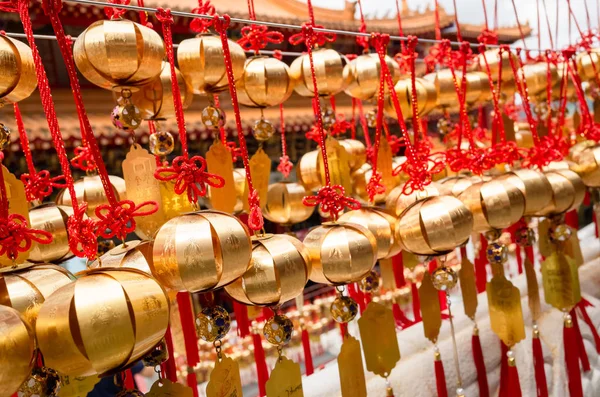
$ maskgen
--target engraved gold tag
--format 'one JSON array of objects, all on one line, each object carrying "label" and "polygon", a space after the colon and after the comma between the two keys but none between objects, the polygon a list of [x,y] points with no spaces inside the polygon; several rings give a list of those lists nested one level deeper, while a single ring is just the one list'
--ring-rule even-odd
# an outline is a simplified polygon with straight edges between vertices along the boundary
[{"label": "engraved gold tag", "polygon": [[[502,112],[502,119],[504,127],[505,137],[507,141],[511,141],[516,142],[516,137],[515,132],[514,121],[504,112]],[[495,134],[497,135],[499,140],[499,134]]]},{"label": "engraved gold tag", "polygon": [[[16,176],[9,172],[6,167],[2,166],[2,170],[4,179],[8,205],[8,214],[19,214],[25,218],[28,226],[30,225],[29,212],[29,205],[27,201],[23,184]],[[24,252],[19,252],[17,257],[15,263],[19,264],[26,261],[33,246],[28,250]],[[0,267],[6,266],[10,266],[14,263],[5,254],[0,257]]]},{"label": "engraved gold tag", "polygon": [[541,256],[547,257],[551,255],[555,250],[549,239],[549,234],[550,222],[547,218],[538,223],[538,235],[539,237],[538,246]]},{"label": "engraved gold tag", "polygon": [[571,236],[564,245],[564,254],[574,260],[577,267],[583,266],[584,262],[583,255],[581,249],[580,242],[577,234],[577,230],[571,227],[569,227],[571,230]]},{"label": "engraved gold tag", "polygon": [[207,397],[242,397],[243,395],[238,363],[234,360],[228,357],[224,357],[216,362],[215,366],[210,375],[210,379],[207,386],[206,393]]},{"label": "engraved gold tag", "polygon": [[191,212],[194,209],[188,199],[186,194],[178,195],[174,190],[175,185],[173,181],[168,181],[164,182],[160,182],[160,188],[162,200],[162,208],[165,218],[165,222],[183,213]]},{"label": "engraved gold tag", "polygon": [[60,397],[86,397],[88,393],[92,391],[94,387],[100,380],[97,376],[81,377],[61,376],[61,384],[60,389],[58,395]]},{"label": "engraved gold tag", "polygon": [[425,271],[418,293],[420,302],[424,333],[425,337],[435,344],[438,338],[441,325],[441,311],[438,291],[433,285],[429,272]]},{"label": "engraved gold tag", "polygon": [[396,179],[393,175],[393,156],[391,148],[387,140],[383,136],[380,142],[379,149],[377,157],[377,170],[381,172],[383,185],[384,185],[387,193],[389,193],[397,184]]},{"label": "engraved gold tag", "polygon": [[541,308],[538,282],[535,270],[532,263],[526,255],[524,264],[527,283],[528,299],[528,304],[531,314],[533,321],[537,321],[541,315]]},{"label": "engraved gold tag", "polygon": [[208,172],[214,174],[221,176],[225,181],[224,187],[218,188],[210,188],[211,208],[229,213],[233,213],[237,199],[235,188],[233,172],[233,164],[231,154],[224,144],[220,141],[216,141],[211,146],[209,150],[206,154]]},{"label": "engraved gold tag", "polygon": [[396,287],[392,259],[390,258],[379,259],[380,272],[381,274],[381,284],[384,289],[388,291],[394,291]]},{"label": "engraved gold tag", "polygon": [[406,268],[410,270],[414,270],[414,269],[419,263],[418,259],[417,259],[416,255],[406,251],[402,251],[403,265]]},{"label": "engraved gold tag", "polygon": [[362,344],[367,370],[383,377],[387,377],[400,359],[400,352],[398,344],[393,313],[392,311],[379,303],[371,302],[358,321]]},{"label": "engraved gold tag", "polygon": [[158,210],[153,214],[144,216],[136,217],[136,232],[142,239],[151,239],[160,226],[164,224],[166,220],[163,210],[160,183],[154,176],[156,168],[156,161],[154,156],[137,144],[133,144],[122,163],[123,175],[125,182],[127,194],[127,198],[137,204],[147,201],[155,201],[158,205]]},{"label": "engraved gold tag", "polygon": [[514,287],[512,283],[506,279],[504,275],[495,275],[490,282],[487,283],[487,295],[488,299],[490,320],[492,329],[505,344],[510,347],[514,345],[525,338],[525,330],[520,298],[520,293],[518,288]]},{"label": "engraved gold tag", "polygon": [[352,336],[348,335],[343,343],[337,360],[340,380],[342,397],[367,397],[366,384],[361,351],[360,342]]},{"label": "engraved gold tag", "polygon": [[[352,190],[352,182],[350,174],[349,156],[345,148],[333,137],[327,137],[326,142],[326,149],[328,160],[328,165],[331,183],[333,185],[341,185],[347,194],[351,194]],[[323,164],[322,156],[318,155],[318,168],[320,171],[322,181],[325,181],[325,174]]]},{"label": "engraved gold tag", "polygon": [[581,299],[580,287],[578,273],[578,268],[573,259],[559,252],[555,252],[546,258],[542,264],[542,275],[545,299],[548,304],[560,310],[569,310],[575,306]]},{"label": "engraved gold tag", "polygon": [[[261,208],[266,205],[271,166],[271,160],[261,147],[259,148],[255,154],[251,158],[249,164],[253,186],[259,195]],[[248,187],[246,183],[244,194],[244,208],[247,212],[249,210],[248,199]]]},{"label": "engraved gold tag", "polygon": [[459,274],[459,279],[465,313],[471,320],[475,321],[475,316],[478,304],[478,299],[475,276],[474,267],[470,260],[466,256],[462,258],[461,267]]},{"label": "engraved gold tag", "polygon": [[193,397],[193,391],[191,388],[179,383],[175,383],[167,379],[160,379],[153,384],[149,392],[144,395],[147,397]]},{"label": "engraved gold tag", "polygon": [[300,365],[285,357],[281,357],[276,364],[275,367],[271,373],[269,379],[266,383],[266,393],[267,397],[303,397],[301,370]]}]

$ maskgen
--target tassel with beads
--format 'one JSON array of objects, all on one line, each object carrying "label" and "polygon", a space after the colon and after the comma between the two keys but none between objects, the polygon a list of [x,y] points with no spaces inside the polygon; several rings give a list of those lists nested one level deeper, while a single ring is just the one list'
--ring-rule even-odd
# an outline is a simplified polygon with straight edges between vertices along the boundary
[{"label": "tassel with beads", "polygon": [[514,397],[521,397],[522,395],[518,373],[516,365],[516,361],[514,357],[512,350],[508,350],[507,355],[507,376],[508,380],[507,385],[507,396]]},{"label": "tassel with beads", "polygon": [[248,315],[248,311],[247,306],[236,301],[232,299],[233,303],[233,309],[236,317],[237,327],[237,332],[239,337],[243,338],[250,334],[250,327]]},{"label": "tassel with beads", "polygon": [[536,325],[534,323],[533,330],[533,334],[532,345],[534,366],[534,370],[536,382],[537,393],[537,397],[548,397],[548,391],[545,373],[544,364],[543,353],[541,343],[539,336],[539,331]]},{"label": "tassel with beads", "polygon": [[194,392],[194,397],[198,397],[197,384],[197,378],[194,367],[200,362],[194,316],[190,294],[187,292],[179,292],[177,295],[177,299],[179,310],[185,346],[188,369],[187,370],[187,384]]},{"label": "tassel with beads", "polygon": [[441,358],[441,354],[439,352],[436,347],[434,358],[434,365],[436,382],[436,386],[438,397],[448,397],[445,378],[445,373],[443,363]]},{"label": "tassel with beads", "polygon": [[306,375],[310,375],[314,373],[313,359],[311,351],[309,335],[308,330],[304,327],[303,327],[301,335],[302,344],[304,353],[305,365]]},{"label": "tassel with beads", "polygon": [[476,368],[478,386],[479,390],[479,397],[489,397],[489,388],[487,378],[487,373],[484,360],[483,355],[481,344],[479,336],[479,331],[476,325],[473,330],[472,339],[472,347],[474,363]]},{"label": "tassel with beads", "polygon": [[258,383],[259,393],[261,397],[266,395],[266,383],[269,377],[268,372],[267,366],[265,358],[265,353],[263,348],[261,338],[259,333],[252,332],[252,336],[254,349],[254,357],[256,365],[257,371],[257,379]]},{"label": "tassel with beads", "polygon": [[578,346],[576,329],[573,322],[571,315],[565,314],[563,332],[564,344],[565,360],[570,397],[583,397],[581,375],[578,356]]}]

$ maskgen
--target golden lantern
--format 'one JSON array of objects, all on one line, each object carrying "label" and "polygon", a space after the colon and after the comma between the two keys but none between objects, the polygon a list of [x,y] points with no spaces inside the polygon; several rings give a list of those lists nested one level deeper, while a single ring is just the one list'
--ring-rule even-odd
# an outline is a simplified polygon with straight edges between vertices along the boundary
[{"label": "golden lantern", "polygon": [[[144,119],[154,120],[171,119],[175,117],[175,112],[172,88],[170,64],[166,61],[162,63],[161,74],[140,88],[140,90],[133,93],[131,99],[134,105],[140,109]],[[181,72],[176,67],[176,77],[180,92],[183,109],[187,109],[190,105],[193,98],[193,94],[191,86],[184,78]]]},{"label": "golden lantern", "polygon": [[84,376],[112,374],[118,372],[139,360],[158,344],[164,336],[169,324],[169,300],[163,287],[148,274],[134,269],[107,268],[89,270],[75,282],[61,288],[48,298],[40,310],[36,326],[36,333],[39,347],[44,357],[46,365],[62,373],[72,376]]},{"label": "golden lantern", "polygon": [[[437,93],[436,88],[433,82],[422,78],[417,78],[415,84],[417,95],[418,114],[423,115],[428,113],[436,107],[437,103]],[[404,118],[409,118],[413,117],[412,108],[412,84],[410,79],[401,79],[396,84],[394,89],[397,94],[401,109]],[[396,113],[391,96],[386,99],[384,104],[386,114],[391,117],[397,119],[398,115]]]},{"label": "golden lantern", "polygon": [[[363,165],[352,173],[353,194],[355,198],[364,203],[370,202],[367,187],[373,173],[372,165],[368,163],[363,163]],[[404,157],[395,157],[392,162],[392,170],[403,164]],[[383,193],[375,195],[373,202],[376,203],[380,203],[385,201],[388,194]],[[396,186],[402,182],[403,174],[400,173],[392,178]]]},{"label": "golden lantern", "polygon": [[30,225],[33,229],[44,230],[52,234],[53,238],[49,244],[35,244],[29,256],[28,260],[32,262],[58,262],[69,258],[73,256],[69,246],[69,238],[67,226],[68,217],[74,213],[72,207],[66,206],[59,206],[52,203],[46,203],[33,208],[29,210]]},{"label": "golden lantern", "polygon": [[550,80],[548,80],[548,64],[545,62],[537,62],[539,63],[528,64],[523,66],[521,73],[525,78],[527,85],[528,93],[533,96],[539,95],[545,98],[546,94],[546,89],[549,83],[553,86],[559,81],[559,76],[558,71],[555,65],[550,64]]},{"label": "golden lantern", "polygon": [[[201,34],[194,38],[183,40],[179,45],[177,52],[177,58],[179,67],[185,78],[192,86],[194,93],[201,95],[215,94],[223,91],[228,88],[228,80],[225,67],[224,54],[220,37],[210,34]],[[234,77],[236,81],[240,79],[244,71],[244,64],[246,60],[246,56],[244,51],[240,45],[228,39]]]},{"label": "golden lantern", "polygon": [[499,177],[500,180],[505,180],[514,185],[521,191],[525,199],[525,207],[524,216],[532,216],[546,207],[552,198],[552,189],[550,184],[544,173],[535,170],[527,169],[521,169],[512,171]]},{"label": "golden lantern", "polygon": [[349,155],[349,162],[350,170],[354,171],[361,167],[366,161],[366,148],[364,144],[360,141],[355,139],[343,139],[339,141],[340,145],[344,147]]},{"label": "golden lantern", "polygon": [[[329,96],[334,95],[344,90],[346,86],[346,82],[344,78],[344,67],[348,60],[336,50],[322,48],[313,50],[312,54],[317,87],[320,96]],[[290,75],[295,82],[294,89],[300,95],[306,97],[314,97],[314,91],[310,63],[308,54],[304,54],[294,60],[290,66]]]},{"label": "golden lantern", "polygon": [[304,154],[300,159],[296,167],[297,177],[299,181],[307,190],[314,191],[318,190],[323,184],[319,171],[317,168],[321,154],[319,150],[314,150]]},{"label": "golden lantern", "polygon": [[518,147],[523,148],[530,148],[534,147],[533,137],[531,132],[529,123],[525,122],[514,122],[515,137],[516,141]]},{"label": "golden lantern", "polygon": [[420,191],[415,190],[409,194],[403,194],[404,184],[393,189],[388,195],[386,199],[386,209],[396,216],[400,216],[405,209],[417,201],[430,197],[443,195],[443,191],[439,185],[435,181],[424,187],[424,190]]},{"label": "golden lantern", "polygon": [[495,229],[504,229],[516,223],[523,215],[525,211],[525,198],[519,188],[505,180],[493,180],[476,183],[469,187],[458,197],[472,213],[474,218],[473,232],[483,232]]},{"label": "golden lantern", "polygon": [[140,270],[152,276],[152,255],[153,241],[131,240],[113,248],[104,254],[97,260],[93,261],[88,268],[130,268]]},{"label": "golden lantern", "polygon": [[338,220],[341,223],[359,224],[365,227],[372,233],[376,240],[377,245],[377,259],[390,258],[400,252],[400,247],[395,237],[395,228],[396,218],[383,210],[372,207],[365,207],[344,213]]},{"label": "golden lantern", "polygon": [[61,287],[71,283],[74,278],[69,271],[59,266],[50,264],[24,264],[16,267],[8,267],[0,269],[0,305],[9,306],[21,313],[29,324],[34,325],[39,311],[40,307],[49,296]]},{"label": "golden lantern", "polygon": [[[455,110],[459,109],[459,105],[452,72],[448,69],[442,69],[436,72],[429,74],[423,77],[434,84],[437,95],[437,100],[436,105],[440,107],[446,107]],[[485,96],[482,91],[486,89],[485,84],[487,84],[487,93],[490,93],[489,81],[486,74],[486,78],[483,82],[479,74],[467,73],[466,78],[466,103],[471,104],[479,100]],[[459,88],[462,86],[462,73],[456,70],[455,74],[456,78],[456,82]]]},{"label": "golden lantern", "polygon": [[153,30],[145,26],[128,20],[122,19],[118,20],[103,20],[95,22],[79,35],[74,45],[73,52],[75,62],[78,69],[84,77],[94,84],[102,88],[120,91],[125,88],[138,87],[146,84],[156,77],[161,73],[162,60],[165,55],[164,44],[161,37]]},{"label": "golden lantern", "polygon": [[[91,218],[96,219],[95,209],[102,204],[107,204],[108,200],[105,194],[104,188],[100,178],[97,174],[93,176],[86,176],[74,182],[74,187],[78,202],[87,202],[87,206],[86,215]],[[122,200],[126,199],[126,194],[125,181],[120,177],[109,175],[109,180],[112,186],[117,200]],[[69,189],[64,189],[57,195],[56,204],[60,206],[72,206]]]},{"label": "golden lantern", "polygon": [[20,41],[8,37],[4,35],[0,35],[0,69],[3,73],[0,77],[0,106],[7,104],[18,102],[30,96],[37,86],[37,79],[35,71],[35,67],[31,50],[27,45]]},{"label": "golden lantern", "polygon": [[[332,137],[327,137],[325,146],[327,152],[328,164],[330,179],[332,185],[341,185],[347,193],[352,192],[352,182],[350,172],[350,167],[351,157],[345,148],[339,141]],[[297,179],[308,190],[315,191],[325,185],[325,170],[323,166],[323,160],[320,148],[306,153],[302,156],[296,167]]]},{"label": "golden lantern", "polygon": [[331,223],[323,224],[312,229],[305,237],[304,244],[308,250],[312,266],[310,279],[315,282],[331,285],[341,285],[358,281],[371,271],[377,260],[377,243],[375,237],[368,229],[360,225],[348,223]]},{"label": "golden lantern", "polygon": [[477,56],[475,64],[475,68],[483,72],[487,72],[486,63],[486,59],[493,80],[497,81],[499,74],[500,63],[502,63],[502,74],[501,74],[503,83],[514,79],[513,71],[509,56],[512,57],[515,65],[519,65],[519,61],[517,57],[513,52],[505,51],[502,52],[502,58],[500,61],[499,49],[490,49]]},{"label": "golden lantern", "polygon": [[304,197],[311,194],[300,184],[289,182],[281,182],[269,185],[266,203],[263,210],[263,214],[265,218],[272,222],[286,225],[290,225],[302,222],[308,219],[314,211],[314,207],[305,206],[302,201]]},{"label": "golden lantern", "polygon": [[295,238],[286,234],[278,235],[265,234],[267,235],[251,238],[253,243],[251,265],[243,275],[232,283],[225,287],[226,292],[237,301],[250,305],[265,305],[270,306],[283,304],[301,294],[307,282],[311,269],[310,259],[307,251],[303,244]]},{"label": "golden lantern", "polygon": [[582,80],[590,80],[595,79],[597,74],[600,69],[600,49],[595,48],[588,51],[584,51],[579,53],[576,57],[577,67],[577,71],[579,75]]},{"label": "golden lantern", "polygon": [[[472,72],[467,72],[467,91],[471,90],[480,94],[474,100],[472,94],[467,93],[467,97],[468,103],[481,103],[491,101],[493,98],[489,80],[489,76],[485,72],[477,71]],[[470,97],[473,101],[468,101]]]},{"label": "golden lantern", "polygon": [[34,350],[35,352],[35,336],[32,327],[25,321],[19,312],[7,306],[0,305],[0,367],[3,369],[0,372],[0,395],[5,396],[10,396],[16,393],[22,383],[29,377],[35,361]]},{"label": "golden lantern", "polygon": [[[344,68],[343,73],[346,87],[345,93],[354,98],[362,100],[368,100],[374,98],[378,93],[380,84],[381,68],[380,59],[378,53],[362,54],[348,63]],[[392,58],[386,55],[385,62],[391,75],[394,85],[400,78],[400,70],[396,61]]]},{"label": "golden lantern", "polygon": [[584,183],[576,172],[566,169],[550,171],[545,172],[547,179],[551,186],[552,192],[552,198],[545,208],[534,215],[539,216],[546,216],[565,213],[580,206],[584,198],[586,189]]},{"label": "golden lantern", "polygon": [[570,150],[570,156],[574,163],[571,168],[572,170],[577,172],[582,179],[586,186],[597,188],[600,187],[600,145],[598,145],[593,141],[584,141],[573,146]]},{"label": "golden lantern", "polygon": [[483,181],[481,177],[475,176],[458,175],[454,176],[445,178],[438,181],[438,185],[443,195],[450,195],[456,197],[458,197],[462,192],[475,183]]},{"label": "golden lantern", "polygon": [[153,248],[153,275],[167,288],[179,291],[200,292],[212,290],[225,286],[244,274],[249,265],[251,254],[251,244],[247,229],[241,221],[232,215],[212,210],[205,210],[187,214],[171,219],[160,228],[156,235]]},{"label": "golden lantern", "polygon": [[402,249],[417,255],[441,255],[446,254],[467,241],[473,229],[474,220],[471,211],[458,199],[451,196],[434,196],[416,202],[409,206],[400,216],[396,225],[396,238]]},{"label": "golden lantern", "polygon": [[279,105],[289,98],[293,92],[294,82],[290,76],[289,67],[281,61],[274,58],[263,56],[255,56],[250,58],[245,62],[244,71],[240,79],[236,85],[239,102],[245,106],[262,108]]}]

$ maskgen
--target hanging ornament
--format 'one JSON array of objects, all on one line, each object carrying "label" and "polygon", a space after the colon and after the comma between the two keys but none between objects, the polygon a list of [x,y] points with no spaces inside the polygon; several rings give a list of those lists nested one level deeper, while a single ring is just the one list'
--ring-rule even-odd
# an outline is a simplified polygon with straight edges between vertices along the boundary
[{"label": "hanging ornament", "polygon": [[[418,114],[423,116],[437,107],[438,94],[434,83],[428,80],[420,78],[415,78],[416,88],[416,95],[418,106]],[[403,117],[408,118],[413,117],[413,108],[412,110],[413,94],[411,79],[401,79],[395,84],[394,89],[398,97]],[[391,97],[387,97],[385,104],[386,115],[396,119],[398,118]]]},{"label": "hanging ornament", "polygon": [[63,373],[68,373],[74,376],[87,376],[118,371],[137,361],[142,357],[164,337],[169,321],[169,302],[165,291],[154,279],[142,272],[132,269],[99,269],[88,271],[75,282],[58,289],[45,303],[39,313],[37,323],[37,339],[47,365]]},{"label": "hanging ornament", "polygon": [[159,157],[159,158],[164,159],[174,151],[175,145],[173,136],[170,132],[166,131],[161,131],[159,130],[149,136],[149,149],[152,154]]},{"label": "hanging ornament", "polygon": [[366,148],[364,144],[360,141],[355,139],[342,139],[338,141],[341,146],[345,148],[347,153],[348,153],[350,170],[353,172],[360,168],[365,164],[366,160]]},{"label": "hanging ornament", "polygon": [[386,199],[386,209],[396,216],[400,216],[405,210],[407,208],[417,201],[431,197],[439,196],[445,193],[443,190],[437,183],[433,182],[426,186],[425,186],[423,190],[416,190],[409,194],[404,194],[405,185],[402,185],[395,188],[390,192]]},{"label": "hanging ornament", "polygon": [[[373,167],[368,163],[364,163],[362,166],[352,173],[353,191],[354,197],[362,203],[369,203],[370,199],[368,189],[368,185],[373,175]],[[375,195],[373,201],[376,205],[383,202],[396,190],[393,186],[388,194],[384,192]],[[395,185],[394,186],[406,181],[406,175],[399,173],[395,176],[393,176],[392,183],[387,186]],[[406,161],[406,157],[398,157],[393,158],[391,166],[392,170],[401,166]]]},{"label": "hanging ornament", "polygon": [[546,216],[554,214],[560,214],[579,207],[583,201],[585,194],[585,186],[581,178],[574,172],[567,169],[550,171],[545,173],[552,190],[552,198],[546,207],[536,213],[537,216]]},{"label": "hanging ornament", "polygon": [[284,225],[291,225],[303,222],[307,220],[314,211],[314,207],[305,206],[302,201],[304,197],[308,194],[307,190],[300,184],[289,182],[280,182],[269,185],[266,204],[263,210],[264,217],[270,221]]},{"label": "hanging ornament", "polygon": [[68,217],[73,214],[72,208],[67,206],[59,206],[52,203],[47,203],[32,208],[29,212],[30,224],[32,228],[42,230],[52,233],[53,239],[51,243],[47,244],[36,244],[30,253],[29,261],[37,263],[44,262],[59,262],[67,259],[73,256],[69,246]]},{"label": "hanging ornament", "polygon": [[[368,100],[377,96],[381,73],[381,68],[378,54],[372,53],[358,56],[346,65],[343,72],[346,86],[345,93],[354,98],[362,100]],[[392,76],[392,80],[395,85],[400,78],[400,70],[398,65],[393,58],[386,55],[385,61]]]},{"label": "hanging ornament", "polygon": [[529,94],[533,97],[543,98],[547,91],[548,84],[552,87],[556,85],[559,81],[559,76],[557,68],[554,64],[545,62],[538,62],[524,65],[521,71],[522,77],[525,78]]},{"label": "hanging ornament", "polygon": [[290,76],[290,69],[286,64],[277,59],[264,56],[255,56],[248,59],[245,64],[243,74],[237,83],[238,95],[240,103],[245,106],[262,108],[279,105],[287,100],[291,95],[293,91],[295,81]]},{"label": "hanging ornament", "polygon": [[577,54],[576,58],[577,68],[577,72],[583,81],[597,79],[597,74],[600,69],[600,56],[599,49],[592,49],[589,51],[584,51]]},{"label": "hanging ornament", "polygon": [[18,395],[27,396],[56,396],[61,388],[61,379],[57,372],[52,369],[45,367],[38,368],[34,368],[29,377],[19,388]]},{"label": "hanging ornament", "polygon": [[[586,186],[594,188],[600,187],[600,146],[593,143],[593,141],[584,141],[573,146],[570,151],[571,155],[571,159],[576,163],[572,168],[572,170],[577,172],[582,179]],[[579,152],[577,146],[582,147]]]},{"label": "hanging ornament", "polygon": [[[345,89],[347,83],[344,77],[344,68],[348,61],[345,57],[336,51],[331,49],[320,48],[314,50],[312,55],[313,59],[315,76],[317,83],[318,95],[327,97],[335,95]],[[308,54],[304,54],[294,60],[290,66],[290,76],[295,81],[294,88],[297,94],[306,97],[313,97],[315,94],[312,82],[311,69],[310,62]]]},{"label": "hanging ornament", "polygon": [[462,192],[475,183],[481,182],[483,177],[477,176],[458,175],[456,176],[445,178],[438,181],[438,183],[444,195],[451,195],[457,198]]},{"label": "hanging ornament", "polygon": [[361,208],[361,209],[349,211],[341,216],[338,220],[341,223],[359,224],[365,227],[372,233],[376,240],[377,252],[377,258],[381,259],[393,257],[400,252],[400,247],[396,239],[395,223],[396,219],[392,216],[384,211],[374,207]]},{"label": "hanging ornament", "polygon": [[[153,241],[130,240],[119,245],[109,250],[97,259],[89,264],[89,268],[93,269],[102,268],[130,268],[138,270],[152,276],[153,267],[152,256]],[[170,295],[173,291],[168,291]]]},{"label": "hanging ornament", "polygon": [[487,71],[486,60],[493,80],[498,82],[498,76],[501,76],[503,85],[505,87],[507,86],[503,83],[507,83],[515,77],[511,69],[510,62],[510,57],[512,57],[514,61],[518,62],[515,54],[509,51],[504,51],[500,54],[500,49],[490,49],[481,54],[476,57],[476,67],[485,72]]},{"label": "hanging ornament", "polygon": [[16,103],[30,96],[35,89],[37,84],[32,53],[30,48],[25,44],[20,41],[10,38],[2,34],[0,37],[0,68],[3,72],[0,81],[0,106],[7,104]]},{"label": "hanging ornament", "polygon": [[524,216],[531,216],[537,213],[546,207],[552,198],[552,188],[546,177],[542,172],[529,169],[513,170],[505,175],[500,176],[499,180],[505,180],[514,185],[521,191],[525,200],[525,205]]},{"label": "hanging ornament", "polygon": [[[329,171],[329,177],[333,185],[339,185],[343,187],[346,192],[352,191],[352,183],[349,164],[351,158],[345,148],[335,138],[328,136],[325,141],[325,145],[327,154],[327,167]],[[325,168],[319,150],[315,150],[304,154],[297,165],[297,173],[299,181],[309,190],[318,190],[325,185]]]},{"label": "hanging ornament", "polygon": [[17,392],[22,383],[27,379],[31,372],[35,359],[34,353],[36,344],[33,326],[25,321],[18,311],[5,305],[0,305],[0,352],[0,364],[3,369],[0,375],[0,394],[4,396],[10,396]]},{"label": "hanging ornament", "polygon": [[[77,196],[77,201],[83,202],[87,202],[86,215],[91,218],[97,219],[96,209],[101,206],[108,204],[108,202],[100,176],[97,175],[93,176],[86,176],[74,182],[74,189]],[[109,180],[112,188],[117,200],[126,200],[126,185],[124,180],[118,176],[109,175]],[[70,193],[68,189],[64,189],[57,195],[56,204],[60,206],[72,206],[72,202]]]},{"label": "hanging ornament", "polygon": [[[449,69],[444,69],[427,75],[423,78],[430,81],[434,84],[437,94],[437,101],[436,106],[445,108],[453,112],[458,112],[458,103],[456,93],[456,88],[454,84],[454,78],[455,76],[459,89],[462,89],[462,73],[458,71],[454,71],[454,76],[451,70]],[[489,95],[489,83],[487,75],[483,74],[485,79],[482,81],[481,74],[470,73],[466,73],[466,103],[471,105],[485,96],[481,91],[486,89]]]},{"label": "hanging ornament", "polygon": [[132,131],[140,127],[143,119],[141,111],[132,102],[132,93],[130,89],[121,89],[120,96],[117,101],[118,104],[113,108],[111,115],[111,120],[114,126],[119,129],[125,131]]}]

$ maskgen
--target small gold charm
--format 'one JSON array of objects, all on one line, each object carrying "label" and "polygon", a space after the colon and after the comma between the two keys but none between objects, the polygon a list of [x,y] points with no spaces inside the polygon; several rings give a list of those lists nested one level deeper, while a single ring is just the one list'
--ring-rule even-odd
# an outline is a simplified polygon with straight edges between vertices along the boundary
[{"label": "small gold charm", "polygon": [[560,310],[571,310],[581,299],[580,286],[578,274],[578,268],[573,259],[559,252],[555,252],[546,258],[542,264],[542,275],[545,299],[547,303]]},{"label": "small gold charm", "polygon": [[[262,148],[259,148],[255,154],[250,158],[250,170],[254,189],[258,192],[261,208],[266,205],[268,190],[271,167],[271,161],[269,157]],[[249,191],[246,183],[244,194],[244,208],[247,212],[249,210],[248,197]]]},{"label": "small gold charm", "polygon": [[215,366],[210,375],[210,379],[207,386],[206,393],[207,397],[242,397],[243,395],[238,362],[228,357],[224,357],[216,362]]},{"label": "small gold charm", "polygon": [[210,173],[221,176],[225,182],[224,186],[220,188],[210,188],[211,208],[228,213],[233,213],[237,200],[234,181],[232,157],[230,152],[222,142],[216,141],[211,146],[206,155],[207,167]]},{"label": "small gold charm", "polygon": [[228,312],[221,306],[204,307],[196,317],[196,323],[198,334],[203,341],[212,342],[224,338],[230,328],[231,321]]},{"label": "small gold charm", "polygon": [[281,355],[270,375],[269,379],[266,383],[266,393],[267,397],[303,397],[302,379],[300,365]]},{"label": "small gold charm", "polygon": [[476,286],[476,282],[473,263],[466,257],[463,257],[459,274],[460,285],[465,313],[471,320],[475,321],[475,316],[478,304],[478,295]]},{"label": "small gold charm", "polygon": [[193,390],[189,387],[186,386],[179,383],[174,383],[167,379],[158,379],[152,386],[149,392],[145,394],[145,397],[193,397]]},{"label": "small gold charm", "polygon": [[397,339],[394,316],[392,311],[379,303],[371,302],[358,321],[367,370],[383,377],[387,377],[400,359],[400,352]]},{"label": "small gold charm", "polygon": [[366,384],[360,342],[349,334],[345,339],[343,343],[337,360],[340,380],[342,397],[367,397]]},{"label": "small gold charm", "polygon": [[425,271],[421,285],[418,290],[418,292],[421,308],[424,333],[425,337],[435,344],[438,338],[441,325],[441,311],[438,291],[433,284],[432,279],[428,271]]},{"label": "small gold charm", "polygon": [[505,344],[510,347],[514,345],[525,338],[525,332],[524,323],[521,305],[520,291],[510,281],[505,278],[504,274],[495,274],[491,281],[487,283],[487,295],[488,299],[490,320],[492,329]]}]

